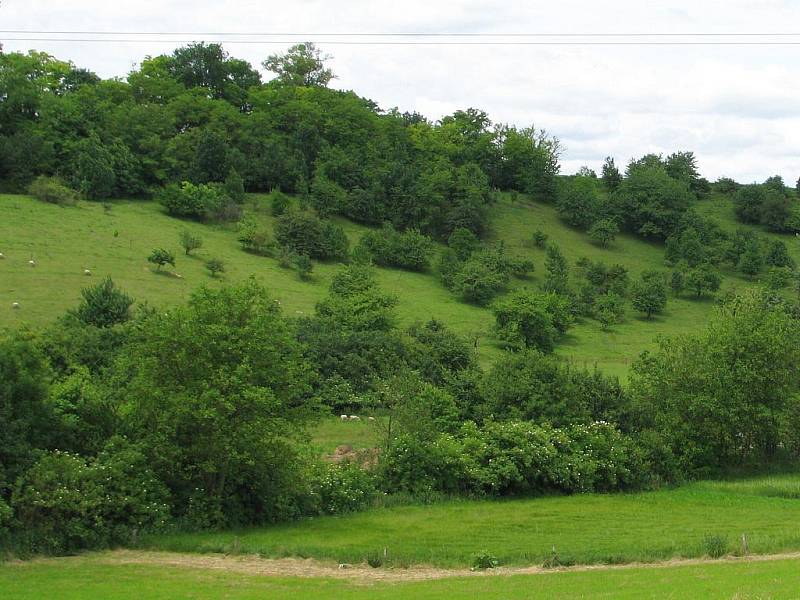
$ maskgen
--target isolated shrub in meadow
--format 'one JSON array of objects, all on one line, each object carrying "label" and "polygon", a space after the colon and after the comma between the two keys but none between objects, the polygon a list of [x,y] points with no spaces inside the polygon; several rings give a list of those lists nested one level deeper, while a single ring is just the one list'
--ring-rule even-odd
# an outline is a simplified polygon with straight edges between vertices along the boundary
[{"label": "isolated shrub in meadow", "polygon": [[182,230],[179,239],[181,246],[184,250],[186,255],[191,255],[192,252],[202,247],[203,241],[201,237],[187,230]]},{"label": "isolated shrub in meadow", "polygon": [[152,251],[148,258],[148,262],[156,265],[158,271],[160,271],[162,267],[168,264],[175,266],[175,256],[171,251],[161,248],[157,248]]},{"label": "isolated shrub in meadow", "polygon": [[205,262],[205,266],[212,278],[216,278],[220,274],[225,272],[225,263],[220,259],[216,258],[212,258]]},{"label": "isolated shrub in meadow", "polygon": [[72,189],[67,186],[58,178],[41,175],[28,185],[28,193],[39,200],[60,205],[74,205],[78,199],[78,194]]}]

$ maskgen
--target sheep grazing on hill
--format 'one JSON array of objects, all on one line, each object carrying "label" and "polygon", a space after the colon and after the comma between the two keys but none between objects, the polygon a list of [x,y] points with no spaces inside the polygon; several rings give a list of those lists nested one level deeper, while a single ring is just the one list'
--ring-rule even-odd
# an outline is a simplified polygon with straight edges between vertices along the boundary
[{"label": "sheep grazing on hill", "polygon": [[340,420],[343,421],[347,421],[349,417],[345,414],[341,414],[343,415],[340,415]]},{"label": "sheep grazing on hill", "polygon": [[35,260],[31,259],[28,263],[31,267],[35,267],[37,263],[36,262]]},{"label": "sheep grazing on hill", "polygon": [[356,415],[350,415],[349,419],[352,420],[360,421],[360,417]]},{"label": "sheep grazing on hill", "polygon": [[0,260],[5,259],[5,255],[4,254],[0,252]]},{"label": "sheep grazing on hill", "polygon": [[375,421],[375,417],[370,416],[369,418],[368,416],[368,421],[373,422]]},{"label": "sheep grazing on hill", "polygon": [[91,271],[88,269],[84,269],[84,275],[89,276],[91,276]]},{"label": "sheep grazing on hill", "polygon": [[12,304],[12,308],[14,309],[18,309],[20,308],[20,304],[17,302],[13,302]]}]

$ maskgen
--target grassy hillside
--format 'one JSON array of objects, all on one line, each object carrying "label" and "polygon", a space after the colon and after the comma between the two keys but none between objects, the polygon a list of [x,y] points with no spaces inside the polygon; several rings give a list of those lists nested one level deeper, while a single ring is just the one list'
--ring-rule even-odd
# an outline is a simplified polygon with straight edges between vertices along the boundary
[{"label": "grassy hillside", "polygon": [[384,581],[378,571],[374,580],[353,578],[270,576],[259,573],[257,566],[249,571],[234,563],[229,570],[199,567],[179,556],[160,565],[147,560],[101,553],[94,555],[44,560],[0,566],[0,589],[6,599],[25,600],[56,596],[63,600],[118,600],[139,598],[188,599],[236,599],[274,598],[308,600],[337,598],[343,600],[391,600],[413,598],[421,600],[452,600],[477,598],[510,600],[535,598],[584,599],[664,598],[681,599],[710,598],[796,598],[800,580],[800,563],[796,558],[783,560],[727,562],[661,567],[644,567],[604,570],[572,571],[524,575],[499,575],[447,577],[423,581]]},{"label": "grassy hillside", "polygon": [[[301,281],[293,271],[280,268],[275,260],[241,252],[234,228],[181,221],[167,216],[155,202],[119,201],[108,204],[85,202],[76,207],[63,207],[42,203],[25,196],[0,195],[3,218],[0,222],[0,250],[7,258],[0,262],[0,327],[45,324],[78,303],[81,288],[108,275],[137,299],[160,307],[184,301],[191,291],[202,284],[214,286],[254,276],[270,289],[289,315],[311,312],[316,302],[325,295],[330,278],[340,265],[316,263],[312,282]],[[536,229],[544,230],[572,263],[582,256],[625,264],[634,276],[647,269],[663,269],[663,247],[623,235],[606,250],[590,243],[586,235],[562,224],[552,206],[524,201],[513,202],[507,196],[493,208],[493,239],[504,241],[510,252],[534,259],[536,270],[530,279],[514,281],[513,286],[539,287],[542,277],[545,251],[525,247],[524,243]],[[693,331],[706,320],[714,301],[671,298],[666,312],[648,321],[629,308],[625,322],[605,331],[592,319],[577,324],[557,347],[557,352],[581,365],[596,366],[610,373],[624,376],[630,363],[643,349],[654,347],[655,337]],[[489,310],[462,303],[441,285],[435,274],[423,274],[379,268],[379,283],[400,298],[398,310],[404,324],[437,317],[462,334],[479,337],[478,350],[482,363],[487,364],[501,352],[491,332],[493,317]],[[155,274],[145,258],[154,247],[168,247],[179,255],[174,273]],[[719,197],[700,203],[700,210],[718,220],[726,228],[736,228],[729,200]],[[181,255],[177,237],[182,229],[189,229],[203,237],[205,246],[193,258]],[[218,280],[210,279],[204,268],[204,259],[218,257],[225,261],[228,273]],[[271,223],[264,197],[252,197],[249,210]],[[735,273],[727,272],[723,288],[740,288],[754,284]],[[341,220],[353,243],[366,229]],[[789,251],[800,260],[800,247],[792,240]],[[21,309],[12,310],[12,302],[20,302]],[[37,267],[27,265],[30,258],[36,259]],[[83,274],[88,267],[92,277]]]},{"label": "grassy hillside", "polygon": [[725,553],[741,551],[741,535],[746,534],[750,553],[770,553],[800,549],[800,532],[786,525],[800,519],[800,478],[796,474],[737,481],[699,482],[676,489],[632,494],[598,494],[501,501],[456,501],[378,509],[344,516],[315,518],[289,524],[235,531],[167,535],[146,540],[145,545],[152,549],[182,552],[240,552],[268,557],[296,556],[359,563],[386,547],[393,565],[428,564],[447,567],[468,567],[474,555],[487,550],[506,565],[541,564],[552,555],[554,546],[561,562],[569,564],[618,563],[704,556],[719,535]]}]

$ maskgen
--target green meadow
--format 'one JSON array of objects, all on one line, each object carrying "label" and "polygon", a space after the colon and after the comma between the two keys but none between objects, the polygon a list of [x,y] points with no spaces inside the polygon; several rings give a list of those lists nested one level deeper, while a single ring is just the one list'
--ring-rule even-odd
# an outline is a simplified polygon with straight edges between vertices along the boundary
[{"label": "green meadow", "polygon": [[62,600],[124,600],[138,598],[179,600],[279,598],[283,600],[310,600],[335,598],[339,600],[388,600],[412,598],[420,600],[452,600],[476,598],[511,600],[524,599],[612,599],[667,598],[675,599],[722,598],[742,600],[759,598],[782,599],[796,598],[800,587],[800,559],[731,562],[662,567],[649,567],[580,571],[555,571],[543,574],[458,577],[409,582],[392,582],[312,578],[273,577],[220,570],[141,564],[105,564],[103,554],[0,566],[0,591],[7,600],[37,600],[50,597]]},{"label": "green meadow", "polygon": [[[200,285],[216,286],[253,276],[267,287],[289,315],[308,314],[325,294],[331,278],[340,265],[315,262],[312,281],[302,281],[294,271],[281,268],[275,259],[248,254],[240,249],[235,227],[183,221],[167,216],[158,204],[148,201],[81,202],[73,208],[47,204],[22,195],[0,195],[0,203],[7,218],[0,220],[0,251],[7,257],[0,262],[0,327],[42,326],[78,304],[81,289],[107,275],[138,300],[161,308],[182,302]],[[605,250],[591,243],[586,235],[563,224],[552,206],[504,197],[492,209],[492,240],[503,242],[510,253],[531,258],[537,267],[530,278],[514,280],[512,286],[538,287],[542,279],[544,252],[525,243],[536,229],[544,231],[561,249],[571,263],[584,256],[627,266],[633,278],[646,269],[665,269],[662,246],[623,234]],[[581,366],[594,367],[624,377],[632,360],[644,349],[653,348],[657,337],[691,332],[705,321],[714,303],[713,299],[670,298],[666,312],[648,321],[628,307],[625,321],[606,330],[589,318],[577,324],[559,344],[556,352]],[[398,314],[403,324],[434,318],[442,320],[454,330],[476,340],[480,360],[486,366],[502,352],[492,332],[493,317],[490,310],[461,302],[442,286],[435,273],[422,274],[393,269],[377,269],[381,286],[398,297]],[[736,227],[729,199],[716,196],[699,203],[699,209],[728,229]],[[156,246],[171,249],[177,254],[177,266],[157,274],[145,258]],[[203,247],[192,256],[183,256],[177,239],[184,228],[203,237]],[[246,211],[271,224],[266,196],[251,196]],[[225,275],[213,280],[205,270],[204,261],[213,257],[225,261]],[[755,283],[727,270],[722,289],[741,289]],[[367,228],[340,219],[354,244]],[[791,255],[800,259],[800,249],[794,238],[787,238]],[[35,268],[27,263],[36,260]]]},{"label": "green meadow", "polygon": [[423,564],[444,567],[469,567],[477,554],[488,551],[504,565],[529,565],[555,561],[559,564],[582,564],[644,562],[703,556],[712,553],[743,553],[742,538],[744,534],[748,553],[766,554],[800,549],[800,475],[777,475],[746,479],[696,482],[679,488],[631,494],[594,494],[526,499],[476,501],[456,500],[432,504],[386,507],[343,516],[319,517],[281,525],[220,532],[184,533],[151,537],[143,542],[147,549],[181,552],[218,553],[239,552],[273,558],[295,556],[357,564],[385,552],[389,564],[400,566]]}]

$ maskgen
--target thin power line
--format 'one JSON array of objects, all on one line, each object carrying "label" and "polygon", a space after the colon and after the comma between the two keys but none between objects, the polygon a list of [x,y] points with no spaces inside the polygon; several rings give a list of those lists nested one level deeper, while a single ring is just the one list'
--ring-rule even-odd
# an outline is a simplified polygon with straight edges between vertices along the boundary
[{"label": "thin power line", "polygon": [[[326,45],[387,46],[795,46],[800,45],[800,41],[477,41],[473,42],[462,41],[360,41],[324,40],[320,42]],[[2,38],[4,42],[20,41],[41,42],[97,43],[189,43],[198,41],[198,38],[188,39],[171,39],[73,38],[28,37]],[[288,40],[232,40],[210,39],[205,41],[212,43],[237,44],[284,45],[296,43],[298,39]]]},{"label": "thin power line", "polygon": [[203,32],[177,31],[170,32],[142,31],[105,31],[71,30],[54,31],[38,30],[0,30],[4,34],[57,35],[126,35],[174,36],[265,37],[364,37],[507,37],[521,38],[528,37],[534,38],[539,37],[770,37],[800,37],[800,32],[564,32],[560,33],[546,32],[501,32],[497,33],[483,32],[318,32]]}]

